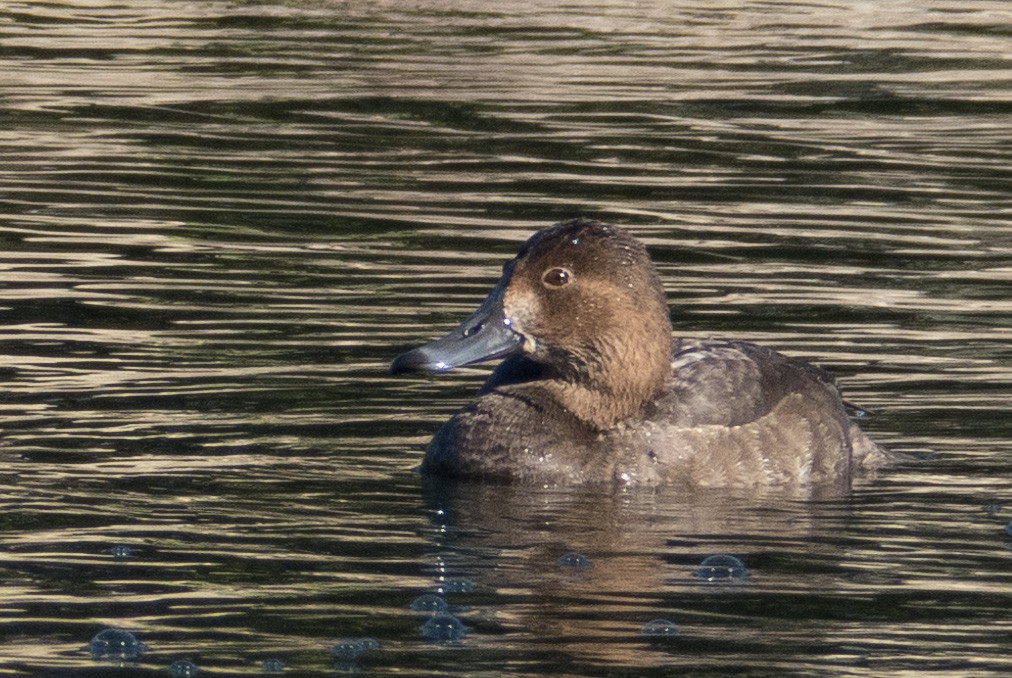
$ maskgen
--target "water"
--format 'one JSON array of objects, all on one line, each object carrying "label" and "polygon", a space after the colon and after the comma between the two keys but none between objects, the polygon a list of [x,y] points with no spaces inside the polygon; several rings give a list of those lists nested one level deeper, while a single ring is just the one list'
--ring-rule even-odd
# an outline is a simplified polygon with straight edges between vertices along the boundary
[{"label": "water", "polygon": [[[284,667],[301,675],[667,675],[676,670],[702,675],[1008,675],[1010,577],[1012,236],[1008,13],[1002,2],[869,3],[517,3],[125,2],[118,3],[7,2],[0,14],[0,672],[21,676],[166,675],[173,664],[206,675],[254,675]],[[388,377],[392,356],[447,330],[479,301],[520,242],[538,228],[579,213],[623,224],[648,243],[665,281],[679,334],[746,337],[821,362],[839,375],[850,399],[873,412],[863,425],[877,440],[916,457],[842,499],[808,501],[733,493],[429,486],[413,472],[427,437],[478,387],[480,368],[432,379]],[[467,634],[451,644],[426,641],[410,603],[423,593],[441,593]],[[145,649],[136,661],[93,660],[88,642],[107,627],[129,631]],[[693,575],[705,557],[722,553],[740,558],[750,574],[744,582],[706,582]],[[379,644],[350,665],[337,663],[331,649],[346,638],[373,638]],[[660,618],[677,626],[677,637],[643,637],[643,625]],[[586,556],[587,568],[560,568],[569,552]]]}]

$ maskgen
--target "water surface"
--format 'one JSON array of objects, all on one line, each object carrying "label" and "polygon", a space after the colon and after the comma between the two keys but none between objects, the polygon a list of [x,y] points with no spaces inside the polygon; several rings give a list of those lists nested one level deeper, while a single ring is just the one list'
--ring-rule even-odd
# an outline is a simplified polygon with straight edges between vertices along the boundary
[{"label": "water surface", "polygon": [[[257,675],[266,659],[284,662],[291,674],[480,675],[883,675],[996,676],[1009,674],[1012,536],[1011,296],[1012,262],[1009,18],[1003,2],[526,3],[126,2],[115,3],[8,2],[0,12],[0,451],[0,672],[12,675],[165,675],[172,662],[187,658],[208,675]],[[710,492],[687,496],[664,490],[472,487],[425,484],[413,471],[432,432],[481,384],[481,368],[433,379],[388,377],[387,364],[399,351],[442,333],[474,307],[530,232],[581,213],[621,224],[646,241],[661,271],[679,335],[745,337],[821,363],[837,373],[849,398],[874,413],[862,424],[876,439],[913,458],[841,499]],[[441,594],[468,629],[465,638],[445,645],[423,639],[411,601],[424,592]],[[136,661],[93,660],[86,646],[107,627],[130,630],[147,648]],[[742,558],[751,573],[744,581],[707,583],[692,575],[705,556],[724,553]],[[381,643],[352,664],[335,663],[330,647],[363,636]],[[660,618],[677,623],[679,636],[664,640],[640,635],[644,623]],[[586,568],[559,565],[567,552],[586,556]]]}]

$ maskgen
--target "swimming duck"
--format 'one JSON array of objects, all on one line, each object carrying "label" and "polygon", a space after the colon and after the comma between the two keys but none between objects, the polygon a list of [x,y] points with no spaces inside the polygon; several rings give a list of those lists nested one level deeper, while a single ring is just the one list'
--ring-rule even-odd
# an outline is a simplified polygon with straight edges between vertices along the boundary
[{"label": "swimming duck", "polygon": [[392,374],[418,371],[439,372],[479,362],[502,359],[473,400],[439,429],[427,448],[420,471],[436,475],[558,484],[618,481],[631,484],[683,483],[695,487],[849,486],[852,474],[878,467],[887,457],[850,419],[833,378],[821,368],[754,344],[736,340],[674,340],[666,299],[660,279],[643,245],[619,228],[598,221],[579,219],[558,224],[534,234],[503,268],[501,279],[475,312],[447,336],[398,356],[391,365]]}]

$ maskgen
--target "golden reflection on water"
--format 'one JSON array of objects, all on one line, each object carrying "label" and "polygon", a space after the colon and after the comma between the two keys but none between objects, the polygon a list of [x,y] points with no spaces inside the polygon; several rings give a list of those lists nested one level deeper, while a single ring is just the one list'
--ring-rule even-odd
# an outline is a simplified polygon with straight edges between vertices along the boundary
[{"label": "golden reflection on water", "polygon": [[[854,673],[1007,674],[1009,451],[1010,235],[1005,41],[992,2],[856,5],[615,3],[566,6],[538,1],[476,12],[450,1],[414,5],[362,3],[154,4],[7,3],[0,11],[5,80],[0,139],[0,431],[0,673],[101,670],[81,648],[103,626],[129,627],[151,648],[141,668],[159,671],[185,655],[215,674],[246,675],[262,656],[283,655],[294,670],[331,675],[328,646],[341,636],[375,635],[384,647],[361,667],[376,674],[445,675],[644,672]],[[689,337],[739,336],[817,360],[839,374],[848,397],[874,413],[862,426],[912,459],[846,497],[801,503],[791,498],[463,487],[435,497],[413,472],[428,436],[475,391],[485,371],[472,369],[426,381],[391,378],[386,367],[398,351],[440,334],[475,306],[529,233],[577,213],[619,222],[645,240],[662,272],[677,331]],[[467,579],[476,590],[447,596],[472,631],[459,648],[423,644],[408,602],[449,575]],[[753,574],[741,587],[707,588],[690,575],[700,558],[721,551],[744,557]],[[683,632],[672,645],[646,643],[638,629],[655,617],[671,617]],[[562,572],[557,557],[577,549],[592,560],[586,573]],[[131,546],[132,557],[116,560],[115,545]]]}]

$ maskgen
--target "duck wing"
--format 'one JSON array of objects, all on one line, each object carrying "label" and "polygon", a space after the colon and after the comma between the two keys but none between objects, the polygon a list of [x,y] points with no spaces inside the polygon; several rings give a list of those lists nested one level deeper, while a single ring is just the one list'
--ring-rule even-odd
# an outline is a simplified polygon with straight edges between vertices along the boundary
[{"label": "duck wing", "polygon": [[719,425],[731,427],[744,425],[767,416],[786,398],[799,394],[822,404],[828,417],[848,419],[835,380],[828,372],[807,362],[785,356],[773,350],[747,342],[710,340],[677,349],[672,358],[672,375],[666,392],[652,404],[657,409],[647,414],[650,419],[661,420],[680,427]]}]

